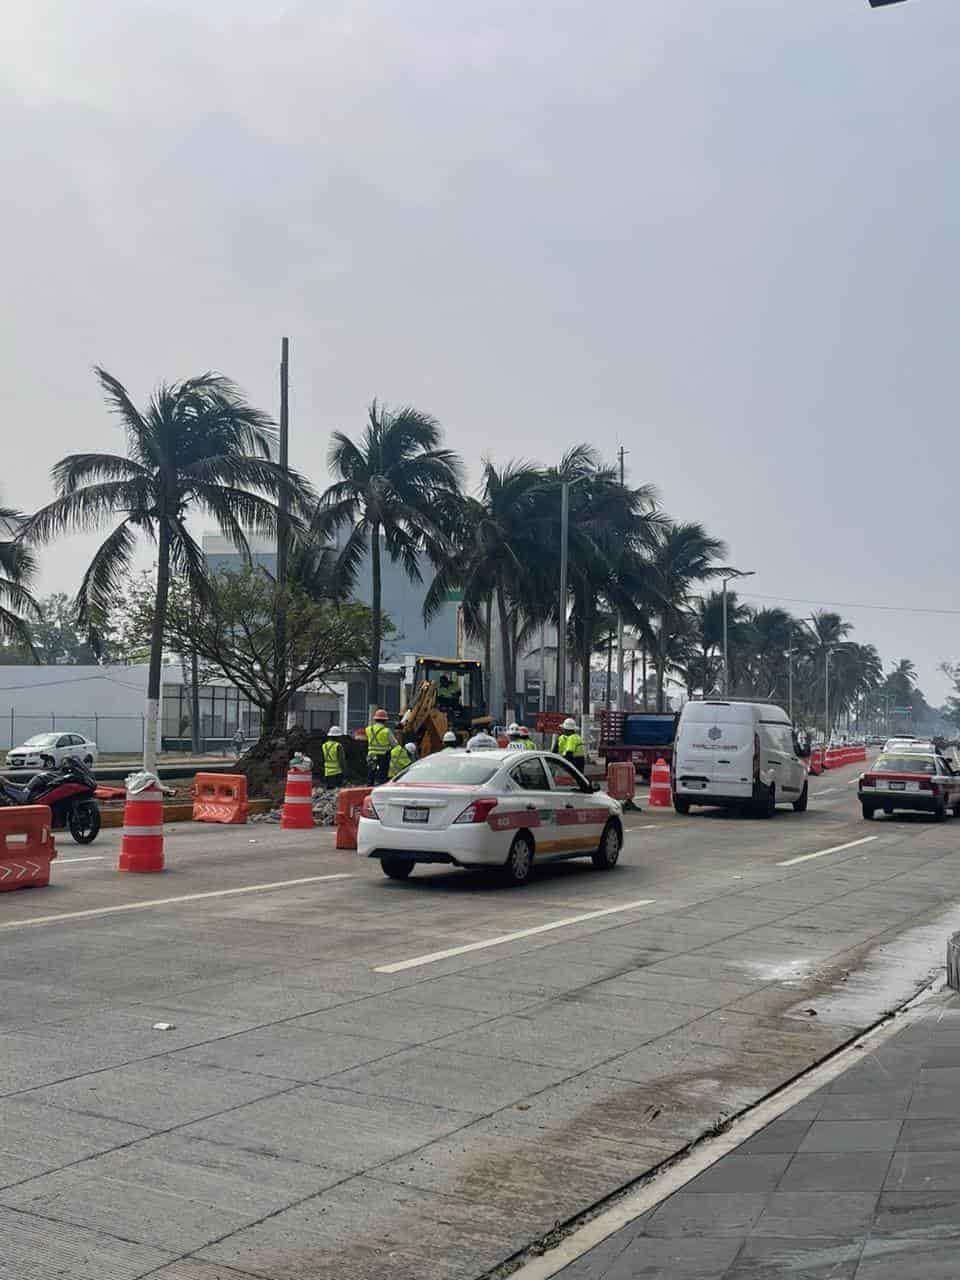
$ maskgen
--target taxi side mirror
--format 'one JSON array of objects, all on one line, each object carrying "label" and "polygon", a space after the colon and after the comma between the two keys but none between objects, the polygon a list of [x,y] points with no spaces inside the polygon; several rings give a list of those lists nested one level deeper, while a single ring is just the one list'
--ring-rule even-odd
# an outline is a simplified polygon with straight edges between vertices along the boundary
[{"label": "taxi side mirror", "polygon": [[593,793],[599,793],[601,790],[601,784],[597,782],[590,783],[590,791]]}]

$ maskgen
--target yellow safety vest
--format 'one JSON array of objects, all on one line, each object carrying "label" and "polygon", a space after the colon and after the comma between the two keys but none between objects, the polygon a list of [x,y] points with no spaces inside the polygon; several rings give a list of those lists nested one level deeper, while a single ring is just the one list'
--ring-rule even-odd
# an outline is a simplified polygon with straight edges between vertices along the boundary
[{"label": "yellow safety vest", "polygon": [[323,742],[321,749],[325,777],[339,776],[342,772],[341,757],[342,750],[341,745],[337,740],[328,739]]},{"label": "yellow safety vest", "polygon": [[571,733],[565,737],[561,754],[571,755],[575,757],[582,757],[584,754],[584,748],[582,739],[578,733]]},{"label": "yellow safety vest", "polygon": [[567,746],[566,746],[568,738],[566,734],[559,734],[557,741],[557,753],[562,756],[566,754]]},{"label": "yellow safety vest", "polygon": [[410,756],[403,745],[398,744],[391,750],[388,771],[388,777],[393,778],[409,765],[411,762]]},{"label": "yellow safety vest", "polygon": [[367,726],[365,731],[368,744],[368,755],[375,756],[386,755],[390,750],[390,729],[385,723],[375,722]]},{"label": "yellow safety vest", "polygon": [[536,750],[535,743],[529,738],[524,737],[519,740],[522,742],[524,750]]}]

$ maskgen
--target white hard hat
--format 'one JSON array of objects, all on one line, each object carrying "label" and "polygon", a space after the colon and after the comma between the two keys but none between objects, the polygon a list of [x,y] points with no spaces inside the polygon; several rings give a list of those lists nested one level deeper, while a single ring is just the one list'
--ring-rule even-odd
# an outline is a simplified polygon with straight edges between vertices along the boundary
[{"label": "white hard hat", "polygon": [[405,744],[405,750],[412,758],[416,758],[417,750],[415,743],[410,742],[410,743]]},{"label": "white hard hat", "polygon": [[455,744],[457,740],[456,735],[453,731],[448,730],[443,736],[442,742],[450,744]]},{"label": "white hard hat", "polygon": [[338,725],[332,725],[327,732],[327,737],[337,737],[343,735],[343,729]]},{"label": "white hard hat", "polygon": [[519,734],[519,725],[514,722],[509,725],[506,732],[510,735],[514,735]]},{"label": "white hard hat", "polygon": [[563,723],[562,727],[569,732],[575,732],[577,729],[577,725],[574,719],[569,716]]},{"label": "white hard hat", "polygon": [[519,725],[519,732],[522,737],[530,737],[530,731],[526,725]]}]

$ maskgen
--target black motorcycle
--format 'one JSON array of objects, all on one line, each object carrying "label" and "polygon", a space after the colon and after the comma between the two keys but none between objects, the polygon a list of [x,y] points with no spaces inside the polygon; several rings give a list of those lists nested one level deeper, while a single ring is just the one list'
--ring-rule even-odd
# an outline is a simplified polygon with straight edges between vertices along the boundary
[{"label": "black motorcycle", "polygon": [[46,805],[51,808],[53,829],[68,829],[74,841],[80,844],[93,843],[101,828],[101,814],[95,795],[98,783],[92,772],[80,761],[70,759],[57,769],[38,773],[24,786],[19,786],[0,776],[0,806]]}]

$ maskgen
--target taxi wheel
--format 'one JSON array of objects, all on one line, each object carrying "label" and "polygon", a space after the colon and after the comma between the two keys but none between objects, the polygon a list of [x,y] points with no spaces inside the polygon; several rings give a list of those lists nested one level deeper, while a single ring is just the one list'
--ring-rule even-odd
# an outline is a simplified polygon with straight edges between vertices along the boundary
[{"label": "taxi wheel", "polygon": [[522,885],[528,881],[532,872],[533,854],[533,849],[528,837],[519,833],[513,840],[504,868],[505,876],[511,885]]},{"label": "taxi wheel", "polygon": [[383,873],[390,878],[401,880],[407,879],[413,870],[415,865],[413,861],[393,858],[389,859],[382,858],[380,862]]},{"label": "taxi wheel", "polygon": [[608,822],[603,832],[598,849],[592,855],[593,866],[601,870],[610,870],[616,866],[622,847],[622,833],[618,825],[614,822]]},{"label": "taxi wheel", "polygon": [[805,781],[799,799],[793,802],[793,808],[795,812],[806,812],[808,807],[808,785]]},{"label": "taxi wheel", "polygon": [[934,820],[938,822],[946,822],[947,814],[946,804],[941,802],[934,811]]}]

